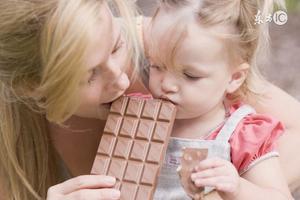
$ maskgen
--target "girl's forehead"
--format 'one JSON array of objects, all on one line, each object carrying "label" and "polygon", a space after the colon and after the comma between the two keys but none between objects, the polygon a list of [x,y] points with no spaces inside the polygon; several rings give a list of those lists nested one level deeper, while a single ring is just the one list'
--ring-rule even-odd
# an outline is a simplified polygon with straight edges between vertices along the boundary
[{"label": "girl's forehead", "polygon": [[186,32],[184,39],[182,41],[180,50],[181,49],[183,49],[187,51],[193,51],[199,50],[200,52],[215,53],[213,54],[221,53],[221,52],[224,48],[224,43],[217,33],[218,32],[218,28],[210,27],[205,27],[199,24],[200,23],[191,22],[187,24],[185,32]]},{"label": "girl's forehead", "polygon": [[[194,18],[184,15],[180,16],[169,13],[163,13],[159,15],[159,12],[157,16],[156,22],[153,23],[152,45],[152,55],[156,61],[163,63],[167,63],[171,64],[178,63],[177,61],[180,61],[189,59],[194,61],[196,60],[200,60],[203,62],[207,62],[215,60],[220,58],[224,58],[224,51],[224,47],[225,43],[221,38],[217,36],[219,32],[223,32],[226,30],[222,27],[214,26],[204,26],[199,23],[198,19]],[[159,48],[160,53],[154,53],[158,50]],[[176,16],[173,18],[171,17]]]}]

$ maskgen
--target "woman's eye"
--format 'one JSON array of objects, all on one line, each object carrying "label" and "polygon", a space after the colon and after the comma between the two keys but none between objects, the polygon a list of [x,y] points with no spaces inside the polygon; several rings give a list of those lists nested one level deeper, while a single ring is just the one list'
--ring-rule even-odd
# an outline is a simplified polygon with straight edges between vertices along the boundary
[{"label": "woman's eye", "polygon": [[187,73],[184,73],[184,76],[189,79],[192,80],[198,80],[202,77],[192,75]]},{"label": "woman's eye", "polygon": [[124,41],[119,41],[118,43],[114,48],[112,52],[112,54],[116,53],[120,48],[121,50],[122,45],[123,47]]},{"label": "woman's eye", "polygon": [[98,69],[93,69],[90,77],[88,81],[89,84],[91,84],[96,78],[98,71]]}]

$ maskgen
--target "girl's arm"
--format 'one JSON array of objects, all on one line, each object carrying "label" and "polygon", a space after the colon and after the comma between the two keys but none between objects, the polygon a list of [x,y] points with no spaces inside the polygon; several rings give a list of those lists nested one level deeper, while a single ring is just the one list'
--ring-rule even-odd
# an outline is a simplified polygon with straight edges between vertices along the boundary
[{"label": "girl's arm", "polygon": [[[218,158],[210,158],[200,162],[198,166],[195,167],[195,173],[191,174],[191,179],[197,187],[209,186],[214,187],[217,192],[219,193],[220,197],[226,200],[263,200],[267,199],[278,200],[285,200],[292,199],[287,183],[280,167],[279,160],[277,157],[273,157],[264,160],[258,161],[259,162],[240,177],[234,165],[228,161]],[[212,195],[207,195],[205,199],[220,199],[218,196]]]},{"label": "girl's arm", "polygon": [[293,199],[290,193],[284,176],[282,172],[281,173],[281,168],[279,163],[279,159],[276,157],[272,157],[261,162],[254,166],[241,177],[240,187],[240,191],[235,199],[252,200],[252,199],[261,200],[269,199],[276,200],[284,200]]},{"label": "girl's arm", "polygon": [[280,120],[285,125],[286,129],[285,133],[279,140],[279,151],[280,155],[279,159],[283,173],[289,185],[290,189],[294,189],[300,186],[300,156],[294,156],[300,153],[300,125],[299,121],[300,117],[300,103],[295,99],[285,92],[272,84],[268,84],[265,95],[260,102],[256,98],[250,99],[249,103],[254,106],[257,112],[270,114]]}]

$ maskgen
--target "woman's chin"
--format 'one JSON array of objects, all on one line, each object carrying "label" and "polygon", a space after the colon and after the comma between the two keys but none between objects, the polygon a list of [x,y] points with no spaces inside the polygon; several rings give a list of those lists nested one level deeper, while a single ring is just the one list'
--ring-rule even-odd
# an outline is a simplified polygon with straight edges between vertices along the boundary
[{"label": "woman's chin", "polygon": [[109,114],[111,103],[104,103],[106,104],[101,104],[99,107],[97,114],[97,119],[104,120],[106,120]]}]

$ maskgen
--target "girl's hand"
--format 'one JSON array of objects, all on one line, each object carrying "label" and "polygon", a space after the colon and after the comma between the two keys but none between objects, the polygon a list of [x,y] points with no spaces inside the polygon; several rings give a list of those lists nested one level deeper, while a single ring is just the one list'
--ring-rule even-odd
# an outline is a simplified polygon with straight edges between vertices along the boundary
[{"label": "girl's hand", "polygon": [[239,188],[240,181],[240,177],[236,169],[231,162],[218,158],[209,158],[211,159],[206,159],[199,163],[200,164],[194,168],[196,172],[191,174],[191,178],[194,183],[197,187],[201,187],[208,186],[215,187],[218,192],[219,192],[221,196],[225,195],[229,199],[234,199],[238,192]]},{"label": "girl's hand", "polygon": [[112,188],[116,182],[115,178],[109,176],[99,175],[82,175],[84,176],[79,176],[68,180],[62,183],[53,186],[48,189],[47,196],[47,200],[103,200],[101,199],[110,200],[116,200],[120,198],[120,191]]}]

